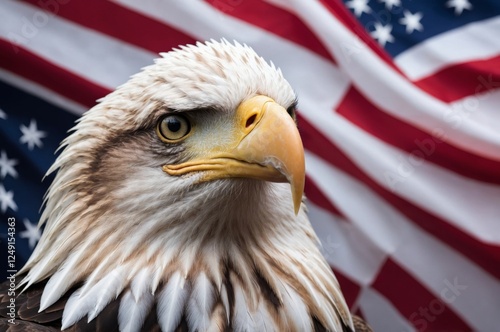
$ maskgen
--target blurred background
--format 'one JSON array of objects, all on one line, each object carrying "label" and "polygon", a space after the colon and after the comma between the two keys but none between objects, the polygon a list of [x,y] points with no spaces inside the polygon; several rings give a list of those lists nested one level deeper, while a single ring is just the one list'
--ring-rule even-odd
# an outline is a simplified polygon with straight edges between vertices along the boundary
[{"label": "blurred background", "polygon": [[[23,266],[42,233],[36,226],[44,195],[52,177],[41,180],[55,158],[57,146],[82,113],[160,54],[185,43],[225,38],[250,45],[263,57],[279,66],[299,96],[299,127],[306,150],[307,172],[306,191],[311,221],[323,245],[323,253],[335,273],[352,310],[365,318],[378,331],[500,331],[500,91],[500,2],[491,0],[318,0],[208,0],[204,1],[130,0],[105,1],[89,0],[4,0],[0,5],[0,262],[2,278]],[[15,220],[15,263],[8,259],[8,219]]]}]

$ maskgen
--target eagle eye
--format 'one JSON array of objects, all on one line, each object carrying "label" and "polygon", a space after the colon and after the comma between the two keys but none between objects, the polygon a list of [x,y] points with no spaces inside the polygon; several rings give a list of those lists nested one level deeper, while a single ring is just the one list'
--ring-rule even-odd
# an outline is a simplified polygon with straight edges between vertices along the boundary
[{"label": "eagle eye", "polygon": [[296,120],[296,107],[297,106],[293,105],[291,106],[287,109],[287,113],[291,116],[294,121]]},{"label": "eagle eye", "polygon": [[157,132],[161,139],[170,142],[179,140],[187,135],[191,131],[191,126],[188,120],[184,116],[176,114],[171,114],[163,117],[159,123],[157,128]]}]

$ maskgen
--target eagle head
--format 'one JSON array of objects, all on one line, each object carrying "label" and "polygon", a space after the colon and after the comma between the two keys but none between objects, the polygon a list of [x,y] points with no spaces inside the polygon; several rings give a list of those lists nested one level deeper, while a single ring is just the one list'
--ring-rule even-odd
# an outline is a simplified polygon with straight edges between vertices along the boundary
[{"label": "eagle head", "polygon": [[320,254],[317,239],[310,225],[302,201],[305,174],[303,146],[295,122],[296,95],[280,70],[256,54],[250,47],[222,40],[181,47],[165,54],[103,99],[82,117],[62,145],[64,149],[48,172],[58,171],[47,193],[41,221],[45,229],[39,244],[23,270],[25,289],[45,282],[39,305],[41,314],[66,296],[61,325],[63,329],[80,324],[87,324],[106,316],[110,307],[118,308],[114,318],[121,331],[137,331],[152,321],[164,331],[172,331],[183,325],[190,331],[309,331],[322,328],[332,331],[340,331],[353,324],[333,273]]}]

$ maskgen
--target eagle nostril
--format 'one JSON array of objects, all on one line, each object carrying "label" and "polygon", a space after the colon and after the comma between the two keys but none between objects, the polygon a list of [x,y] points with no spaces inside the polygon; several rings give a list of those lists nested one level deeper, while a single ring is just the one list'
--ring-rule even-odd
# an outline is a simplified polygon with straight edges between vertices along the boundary
[{"label": "eagle nostril", "polygon": [[252,115],[247,119],[246,124],[246,128],[250,127],[255,121],[257,116],[258,115],[254,114]]}]

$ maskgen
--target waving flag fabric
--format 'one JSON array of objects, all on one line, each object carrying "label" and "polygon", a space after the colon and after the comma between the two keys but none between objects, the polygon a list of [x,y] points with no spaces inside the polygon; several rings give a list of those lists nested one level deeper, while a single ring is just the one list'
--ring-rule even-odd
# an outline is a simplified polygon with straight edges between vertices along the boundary
[{"label": "waving flag fabric", "polygon": [[[225,38],[247,44],[280,67],[299,95],[299,126],[307,152],[307,192],[310,217],[323,245],[323,252],[338,277],[349,305],[378,331],[498,331],[500,324],[500,51],[500,2],[489,0],[376,0],[292,0],[255,1],[251,0],[162,1],[148,0],[87,1],[77,0],[4,0],[0,7],[0,228],[2,274],[22,267],[41,234],[36,227],[44,194],[51,179],[41,180],[55,157],[54,152],[77,117],[161,53],[183,44],[204,40]],[[15,265],[8,262],[9,218],[15,218]]]}]

